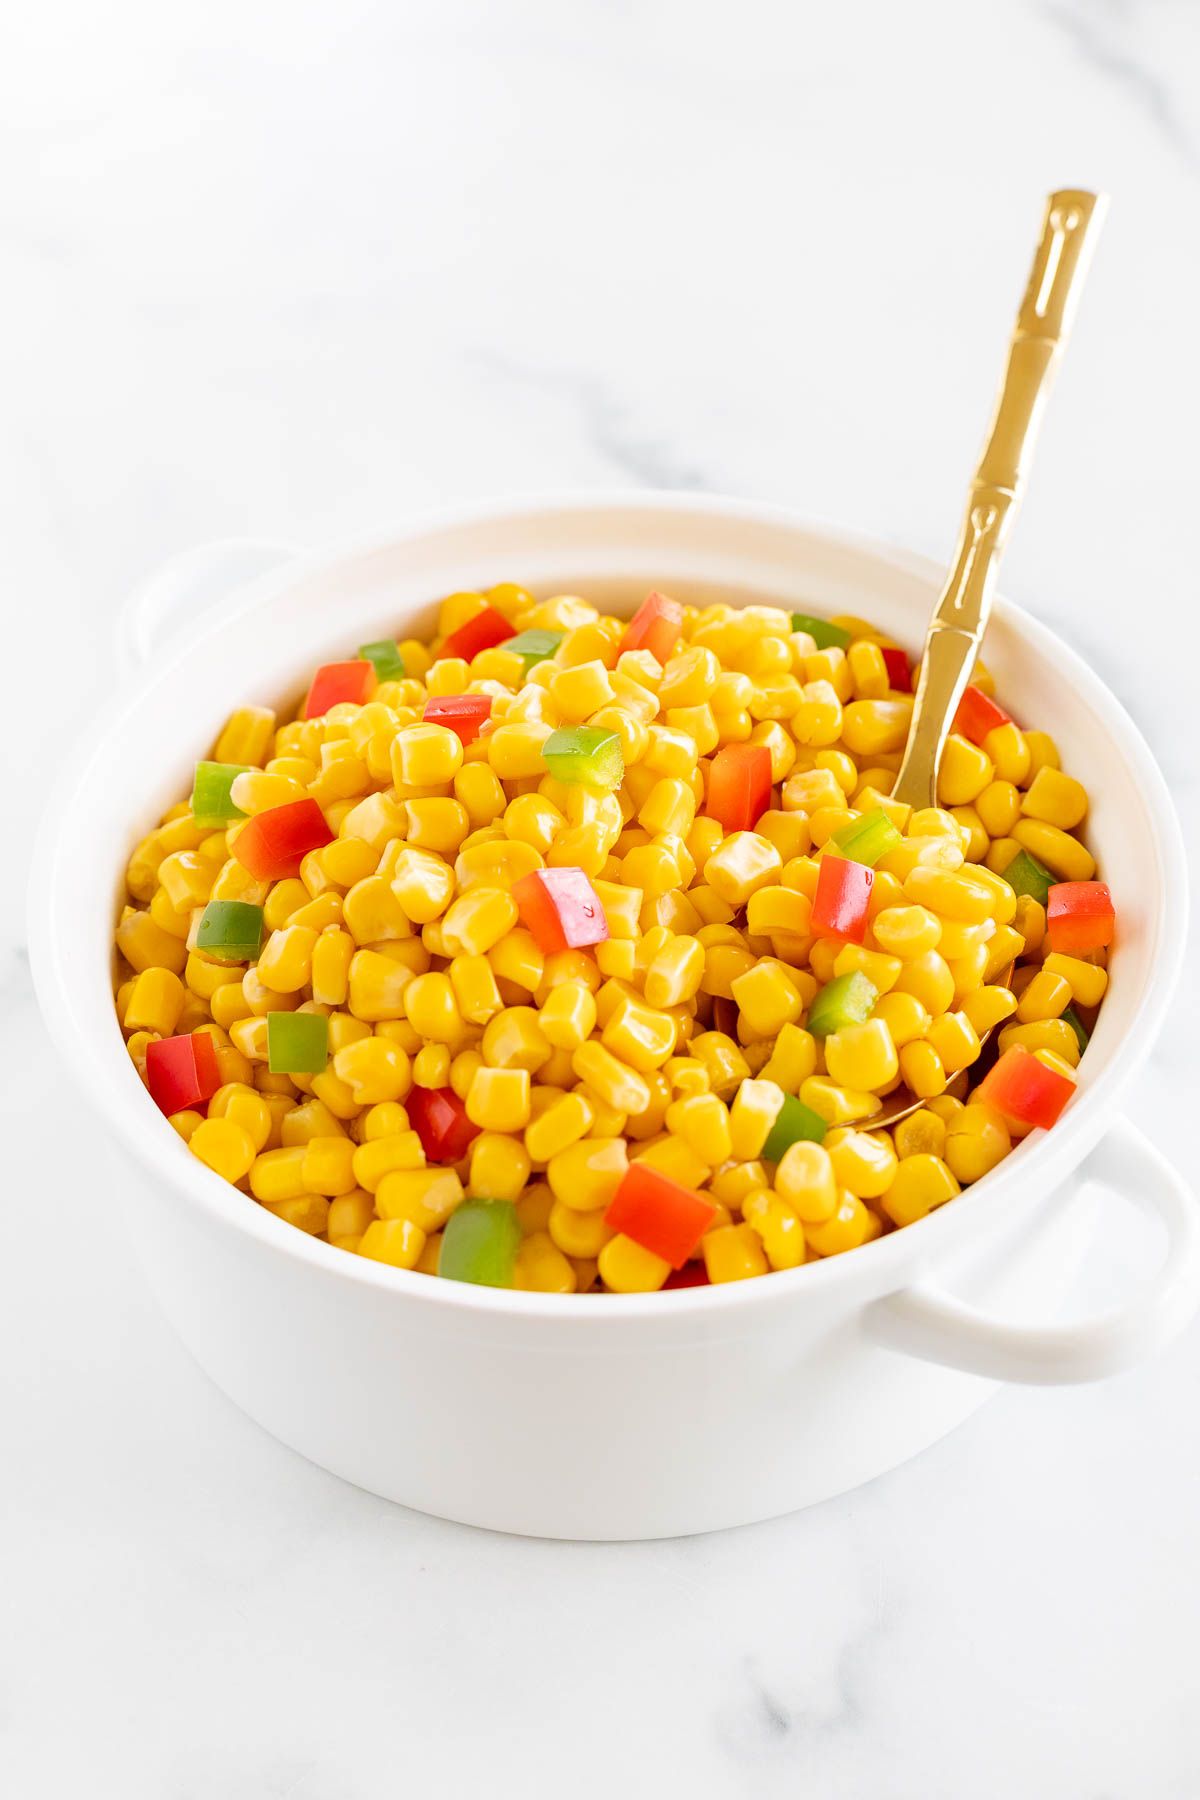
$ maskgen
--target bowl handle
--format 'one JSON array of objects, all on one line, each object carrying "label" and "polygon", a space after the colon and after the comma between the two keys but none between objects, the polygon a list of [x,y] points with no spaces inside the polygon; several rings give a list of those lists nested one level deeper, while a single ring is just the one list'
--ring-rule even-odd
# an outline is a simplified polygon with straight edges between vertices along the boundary
[{"label": "bowl handle", "polygon": [[124,667],[130,673],[149,661],[196,612],[206,608],[238,587],[299,554],[299,547],[247,539],[230,538],[197,545],[173,556],[153,571],[131,594],[120,614],[118,625],[119,650]]},{"label": "bowl handle", "polygon": [[1048,1385],[1092,1381],[1125,1370],[1155,1351],[1186,1324],[1200,1303],[1200,1204],[1179,1173],[1130,1121],[1118,1118],[1088,1157],[1079,1173],[1157,1216],[1165,1229],[1166,1249],[1158,1271],[1124,1305],[1077,1325],[1037,1327],[1009,1324],[983,1314],[932,1284],[917,1284],[876,1302],[868,1312],[866,1328],[875,1339],[915,1357],[994,1380]]}]

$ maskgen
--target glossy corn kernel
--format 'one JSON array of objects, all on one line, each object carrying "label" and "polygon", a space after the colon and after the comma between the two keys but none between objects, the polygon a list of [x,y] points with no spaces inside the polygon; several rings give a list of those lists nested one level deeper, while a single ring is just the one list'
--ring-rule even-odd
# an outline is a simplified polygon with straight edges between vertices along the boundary
[{"label": "glossy corn kernel", "polygon": [[895,1225],[903,1226],[925,1217],[930,1211],[956,1196],[960,1191],[959,1183],[945,1161],[935,1154],[920,1153],[902,1157],[898,1163],[894,1179],[879,1201],[880,1206]]},{"label": "glossy corn kernel", "polygon": [[749,1278],[767,1273],[769,1267],[762,1241],[752,1226],[742,1223],[708,1231],[700,1242],[709,1281],[715,1285]]},{"label": "glossy corn kernel", "polygon": [[598,1260],[599,1274],[606,1287],[614,1293],[632,1293],[653,1292],[661,1288],[671,1270],[670,1263],[623,1234],[616,1234],[600,1247]]},{"label": "glossy corn kernel", "polygon": [[232,1118],[207,1118],[191,1132],[187,1145],[192,1154],[229,1182],[238,1182],[249,1173],[256,1159],[256,1146],[249,1132]]},{"label": "glossy corn kernel", "polygon": [[358,1255],[401,1269],[412,1270],[416,1268],[426,1244],[426,1232],[407,1217],[388,1220],[374,1220],[366,1226],[356,1247]]}]

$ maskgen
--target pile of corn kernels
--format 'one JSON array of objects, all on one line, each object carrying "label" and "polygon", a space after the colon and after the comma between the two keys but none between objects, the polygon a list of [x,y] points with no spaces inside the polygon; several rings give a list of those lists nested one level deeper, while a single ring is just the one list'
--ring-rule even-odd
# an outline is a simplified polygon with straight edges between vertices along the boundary
[{"label": "pile of corn kernels", "polygon": [[[384,640],[318,672],[302,706],[236,710],[183,799],[132,852],[117,941],[116,1006],[133,1063],[189,1151],[279,1219],[350,1253],[421,1273],[550,1293],[631,1292],[740,1280],[841,1253],[923,1217],[993,1169],[1026,1131],[1062,1110],[1105,985],[1112,905],[1079,836],[1088,800],[1045,732],[1012,721],[979,665],[942,762],[938,808],[912,812],[889,799],[913,705],[908,657],[861,619],[816,619],[765,606],[692,608],[653,594],[631,624],[571,595],[545,599],[509,585],[445,599],[433,642]],[[887,1130],[871,1121],[901,1089],[921,1105]]]}]

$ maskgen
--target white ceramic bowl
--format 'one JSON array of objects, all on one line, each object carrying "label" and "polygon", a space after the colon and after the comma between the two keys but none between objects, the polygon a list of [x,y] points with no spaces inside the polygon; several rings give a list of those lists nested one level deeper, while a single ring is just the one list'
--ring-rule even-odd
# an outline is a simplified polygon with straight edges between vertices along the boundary
[{"label": "white ceramic bowl", "polygon": [[[1157,1033],[1180,961],[1185,929],[1185,873],[1179,834],[1164,784],[1141,738],[1113,696],[1069,649],[1017,608],[998,604],[986,652],[1002,694],[1024,718],[1050,729],[1094,798],[1089,832],[1120,912],[1120,949],[1075,1100],[1052,1134],[1034,1133],[996,1172],[926,1220],[843,1257],[743,1284],[638,1297],[562,1298],[476,1288],[397,1271],[337,1251],[278,1221],[192,1159],[149,1102],[123,1050],[109,991],[111,927],[129,847],[181,793],[231,705],[294,697],[312,666],[365,640],[428,629],[441,594],[504,580],[597,597],[628,612],[652,584],[699,603],[719,597],[867,614],[916,650],[940,576],[928,562],[809,528],[776,511],[695,497],[628,496],[477,507],[345,554],[293,560],[229,593],[241,550],[195,553],[138,597],[131,616],[132,658],[149,657],[128,690],[77,749],[46,815],[32,886],[31,927],[37,989],[60,1051],[123,1149],[130,1229],[164,1309],[203,1367],[242,1408],[307,1457],[360,1485],[431,1513],[509,1531],[589,1539],[692,1533],[769,1517],[845,1490],[908,1458],[966,1417],[1000,1381],[1091,1380],[1133,1363],[1186,1321],[1200,1292],[1196,1203],[1176,1173],[1117,1112],[1120,1093]],[[1167,1230],[1160,1272],[1120,1311],[1078,1326],[1053,1324],[1089,1226],[1078,1201],[1084,1175],[1103,1180],[1156,1213]]]}]

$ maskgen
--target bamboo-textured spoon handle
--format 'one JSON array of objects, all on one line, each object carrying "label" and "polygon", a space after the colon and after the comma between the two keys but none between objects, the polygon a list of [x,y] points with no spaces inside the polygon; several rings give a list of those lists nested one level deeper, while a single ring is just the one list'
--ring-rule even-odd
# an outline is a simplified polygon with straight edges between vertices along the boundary
[{"label": "bamboo-textured spoon handle", "polygon": [[1079,294],[1106,206],[1106,198],[1079,190],[1061,190],[1049,196],[1040,243],[1018,315],[989,435],[971,486],[955,557],[928,629],[908,740],[892,797],[914,807],[935,806],[938,770],[946,738],[981,644],[991,606],[997,569],[1027,478],[1041,416],[1058,361],[1069,334]]}]

